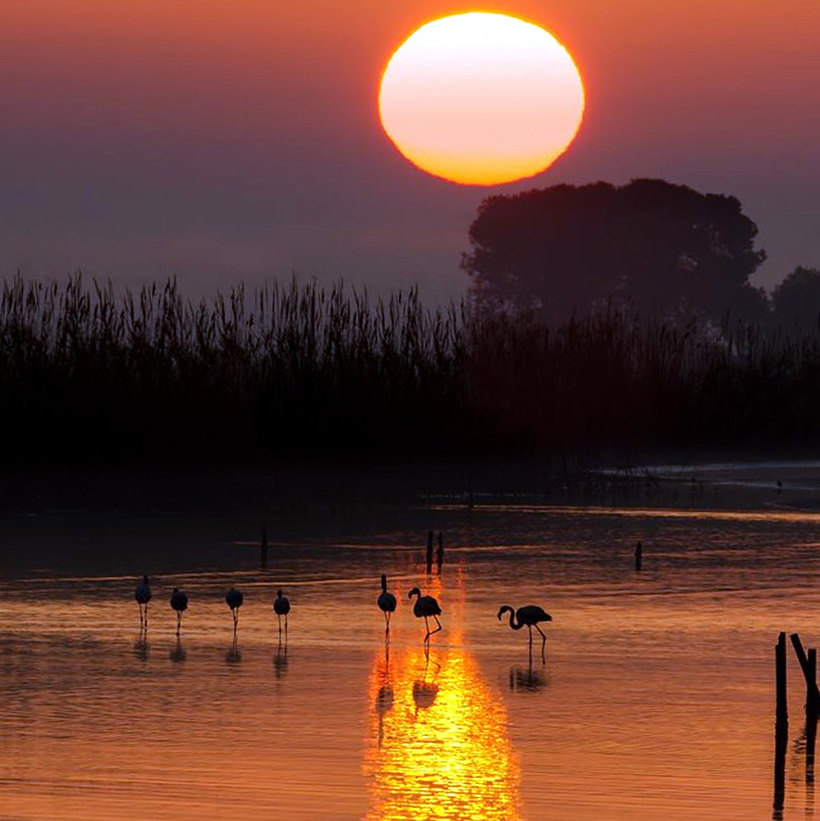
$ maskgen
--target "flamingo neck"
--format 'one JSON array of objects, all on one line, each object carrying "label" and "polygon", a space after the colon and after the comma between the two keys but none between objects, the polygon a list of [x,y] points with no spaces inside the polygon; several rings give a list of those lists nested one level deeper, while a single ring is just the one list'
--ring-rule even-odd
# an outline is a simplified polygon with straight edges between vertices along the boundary
[{"label": "flamingo neck", "polygon": [[520,630],[524,626],[522,622],[515,623],[515,612],[511,607],[510,611],[509,622],[510,627],[514,630]]}]

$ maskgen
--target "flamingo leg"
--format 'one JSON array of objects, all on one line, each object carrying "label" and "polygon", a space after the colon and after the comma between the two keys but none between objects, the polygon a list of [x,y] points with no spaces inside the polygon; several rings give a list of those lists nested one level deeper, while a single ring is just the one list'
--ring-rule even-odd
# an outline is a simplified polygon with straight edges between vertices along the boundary
[{"label": "flamingo leg", "polygon": [[425,643],[429,641],[430,633],[428,617],[424,615],[425,623],[426,633],[424,641]]},{"label": "flamingo leg", "polygon": [[278,628],[280,639],[281,642],[282,626],[281,615],[277,614],[278,626]]},{"label": "flamingo leg", "polygon": [[288,626],[288,615],[286,612],[285,617],[285,632],[287,638]]},{"label": "flamingo leg", "polygon": [[147,632],[148,624],[148,603],[145,604],[144,619],[144,628]]},{"label": "flamingo leg", "polygon": [[529,650],[529,657],[530,665],[532,662],[532,626],[527,624],[529,633],[529,642],[528,646]]},{"label": "flamingo leg", "polygon": [[430,634],[431,635],[440,631],[443,629],[441,624],[437,616],[434,615],[433,617],[436,622],[437,626]]},{"label": "flamingo leg", "polygon": [[545,663],[545,656],[546,636],[537,623],[535,626],[538,631],[542,637],[542,662]]},{"label": "flamingo leg", "polygon": [[177,624],[176,635],[179,636],[180,634],[182,618],[182,612],[178,612],[177,615]]}]

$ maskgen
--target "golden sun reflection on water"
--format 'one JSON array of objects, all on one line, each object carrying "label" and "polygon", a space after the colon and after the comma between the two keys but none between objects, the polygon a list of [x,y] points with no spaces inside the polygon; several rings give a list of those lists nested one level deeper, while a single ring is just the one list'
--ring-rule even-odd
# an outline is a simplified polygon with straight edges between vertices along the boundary
[{"label": "golden sun reflection on water", "polygon": [[364,765],[371,797],[368,819],[452,818],[509,821],[520,818],[520,764],[508,736],[506,710],[493,690],[483,681],[474,657],[462,649],[431,650],[428,658],[421,647],[382,651],[375,657],[369,680],[370,713],[368,742]]}]

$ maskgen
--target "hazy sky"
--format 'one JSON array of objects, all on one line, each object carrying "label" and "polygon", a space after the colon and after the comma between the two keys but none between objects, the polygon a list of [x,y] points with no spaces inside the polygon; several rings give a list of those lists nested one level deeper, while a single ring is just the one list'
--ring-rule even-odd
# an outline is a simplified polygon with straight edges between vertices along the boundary
[{"label": "hazy sky", "polygon": [[[760,243],[771,256],[758,277],[759,284],[773,284],[797,264],[820,266],[820,2],[809,0],[532,0],[485,5],[421,0],[1,0],[0,5],[0,272],[55,276],[79,267],[119,283],[136,283],[176,272],[189,292],[296,271],[328,281],[340,276],[378,288],[417,282],[429,300],[461,295],[467,283],[458,266],[470,222],[484,196],[560,183],[625,182],[636,176],[656,176],[712,192],[736,194],[760,228]],[[386,139],[377,120],[376,100],[380,74],[393,49],[415,28],[436,16],[477,9],[518,14],[550,29],[572,51],[586,83],[587,115],[576,143],[550,171],[522,183],[491,188],[462,187],[429,176],[407,164]]]}]

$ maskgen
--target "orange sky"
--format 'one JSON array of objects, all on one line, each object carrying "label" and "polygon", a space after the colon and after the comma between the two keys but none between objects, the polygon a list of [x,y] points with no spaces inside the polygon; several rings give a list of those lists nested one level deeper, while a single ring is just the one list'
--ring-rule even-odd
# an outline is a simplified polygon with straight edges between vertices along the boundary
[{"label": "orange sky", "polygon": [[[0,10],[0,269],[5,274],[20,265],[32,273],[61,274],[78,265],[123,282],[176,272],[195,289],[292,270],[389,286],[417,281],[430,296],[458,295],[466,284],[457,265],[476,206],[486,194],[565,182],[624,181],[636,176],[659,176],[705,190],[737,194],[761,229],[761,243],[771,255],[760,281],[775,282],[798,263],[820,266],[820,170],[813,154],[820,123],[820,3],[808,0],[543,0],[483,6],[422,0],[362,0],[354,5],[336,1],[148,0],[130,4],[103,0],[3,0]],[[571,51],[585,79],[588,110],[576,145],[550,170],[529,181],[494,189],[460,188],[420,173],[399,156],[380,131],[375,103],[381,69],[395,46],[423,22],[438,16],[476,9],[516,14],[545,26]]]}]

